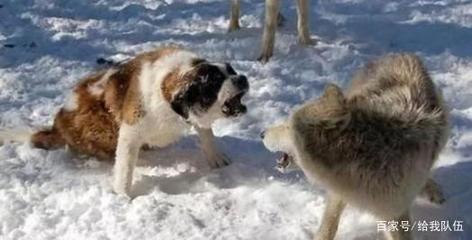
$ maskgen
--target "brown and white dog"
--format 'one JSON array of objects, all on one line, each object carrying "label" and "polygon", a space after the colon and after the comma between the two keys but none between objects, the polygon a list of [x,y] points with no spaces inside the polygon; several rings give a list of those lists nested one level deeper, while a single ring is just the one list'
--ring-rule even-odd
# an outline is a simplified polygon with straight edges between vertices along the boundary
[{"label": "brown and white dog", "polygon": [[29,139],[34,147],[46,149],[54,149],[66,146],[75,152],[95,156],[101,159],[115,159],[113,188],[116,193],[129,194],[132,183],[133,171],[141,146],[148,145],[162,147],[174,142],[193,126],[201,139],[201,147],[207,158],[210,166],[216,168],[229,164],[229,158],[218,150],[215,144],[211,124],[218,118],[235,117],[246,112],[246,107],[240,102],[249,87],[246,76],[237,74],[228,63],[212,63],[200,58],[194,53],[175,47],[166,47],[138,55],[133,59],[119,66],[95,73],[87,77],[76,86],[64,105],[56,115],[53,126],[49,129],[34,133]]},{"label": "brown and white dog", "polygon": [[[280,0],[265,0],[265,21],[262,42],[262,50],[258,59],[260,62],[267,62],[272,57],[275,40],[275,33],[278,25],[279,13]],[[297,0],[297,9],[298,21],[297,25],[299,42],[304,45],[316,44],[315,40],[310,38],[309,25],[309,0]],[[230,22],[229,23],[228,31],[234,31],[240,28],[239,22],[240,8],[240,0],[231,0]]]}]

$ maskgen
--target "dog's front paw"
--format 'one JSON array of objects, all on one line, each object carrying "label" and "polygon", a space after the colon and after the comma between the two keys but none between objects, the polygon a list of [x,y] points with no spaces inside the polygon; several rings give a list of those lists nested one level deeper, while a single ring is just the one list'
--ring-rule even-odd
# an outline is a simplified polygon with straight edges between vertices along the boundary
[{"label": "dog's front paw", "polygon": [[230,158],[225,154],[224,153],[216,152],[208,155],[207,158],[209,165],[212,168],[220,168],[229,165],[231,162]]},{"label": "dog's front paw", "polygon": [[126,184],[125,182],[115,180],[113,183],[113,192],[114,192],[119,195],[130,196],[130,188],[131,188],[130,184]]}]

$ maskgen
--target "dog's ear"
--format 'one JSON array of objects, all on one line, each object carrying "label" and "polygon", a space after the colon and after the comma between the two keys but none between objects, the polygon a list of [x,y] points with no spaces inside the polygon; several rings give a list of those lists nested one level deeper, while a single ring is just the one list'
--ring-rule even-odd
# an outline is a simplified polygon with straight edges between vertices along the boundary
[{"label": "dog's ear", "polygon": [[194,60],[193,58],[191,65],[194,67],[203,63],[207,63],[208,62],[204,59],[199,58],[195,58]]},{"label": "dog's ear", "polygon": [[199,101],[201,94],[200,84],[197,82],[191,82],[184,87],[183,88],[180,92],[173,96],[172,100],[170,102],[172,108],[175,112],[181,116],[186,119],[188,119],[190,110],[192,106],[199,102]]},{"label": "dog's ear", "polygon": [[350,112],[346,104],[346,100],[342,91],[337,85],[333,84],[328,84],[325,88],[324,92],[321,98],[324,113],[324,117],[320,119],[319,124],[321,126],[325,129],[343,129],[349,123],[351,116]]}]

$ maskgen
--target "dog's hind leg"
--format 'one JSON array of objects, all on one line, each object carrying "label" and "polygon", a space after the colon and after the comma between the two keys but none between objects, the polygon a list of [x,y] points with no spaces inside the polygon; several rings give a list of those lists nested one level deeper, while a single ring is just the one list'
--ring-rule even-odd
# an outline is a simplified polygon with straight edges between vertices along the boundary
[{"label": "dog's hind leg", "polygon": [[274,48],[276,29],[277,31],[277,21],[279,10],[280,0],[266,0],[265,20],[265,24],[264,29],[262,41],[262,50],[258,60],[265,63],[272,57]]},{"label": "dog's hind leg", "polygon": [[426,183],[421,192],[420,195],[425,198],[434,203],[438,204],[442,204],[446,201],[440,185],[430,178]]},{"label": "dog's hind leg", "polygon": [[316,41],[311,39],[310,37],[309,26],[309,0],[297,0],[297,8],[298,22],[297,26],[298,30],[298,39],[301,44],[306,45],[312,44],[316,44]]},{"label": "dog's hind leg", "polygon": [[315,240],[331,240],[335,237],[338,227],[339,221],[346,204],[337,196],[331,194],[328,196],[326,208],[322,218],[321,225],[317,233],[314,237]]},{"label": "dog's hind leg", "polygon": [[240,11],[240,0],[231,0],[230,23],[229,21],[228,33],[229,32],[230,32],[238,30],[240,27],[239,23]]}]

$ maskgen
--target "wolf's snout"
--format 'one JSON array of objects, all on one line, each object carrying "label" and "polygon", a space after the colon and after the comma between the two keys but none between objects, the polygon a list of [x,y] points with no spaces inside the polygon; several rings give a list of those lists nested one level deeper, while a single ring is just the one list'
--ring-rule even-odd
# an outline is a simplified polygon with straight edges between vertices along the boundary
[{"label": "wolf's snout", "polygon": [[249,88],[249,84],[246,76],[242,75],[238,75],[238,76],[231,79],[233,84],[239,89],[244,91],[248,89]]}]

